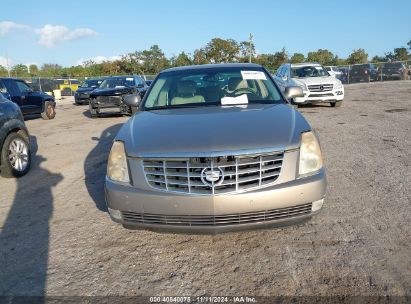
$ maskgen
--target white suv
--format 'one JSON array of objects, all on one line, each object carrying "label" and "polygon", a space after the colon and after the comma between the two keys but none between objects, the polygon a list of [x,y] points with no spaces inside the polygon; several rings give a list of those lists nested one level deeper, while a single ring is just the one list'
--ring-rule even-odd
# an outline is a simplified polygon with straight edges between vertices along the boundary
[{"label": "white suv", "polygon": [[299,86],[303,89],[304,97],[298,97],[293,99],[294,103],[299,104],[322,102],[329,102],[332,107],[340,107],[344,97],[344,88],[341,81],[329,75],[329,74],[324,67],[317,63],[312,63],[290,64],[285,64],[281,65],[274,77],[276,82],[282,91],[284,92],[285,88],[289,86]]}]

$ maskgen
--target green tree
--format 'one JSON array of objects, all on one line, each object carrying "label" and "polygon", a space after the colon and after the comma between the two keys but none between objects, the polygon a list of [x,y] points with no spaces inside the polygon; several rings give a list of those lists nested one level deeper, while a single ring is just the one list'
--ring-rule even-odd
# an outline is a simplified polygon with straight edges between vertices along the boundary
[{"label": "green tree", "polygon": [[250,52],[251,54],[251,58],[254,58],[256,54],[255,45],[253,42],[247,41],[243,41],[239,43],[239,51],[240,49],[239,60],[241,62],[249,62],[250,58]]},{"label": "green tree", "polygon": [[288,60],[288,56],[284,47],[282,50],[277,52],[273,54],[261,54],[256,57],[256,63],[260,64],[267,68],[268,70],[273,71],[277,69],[282,64],[287,62]]},{"label": "green tree", "polygon": [[334,54],[328,50],[324,49],[318,49],[317,51],[313,51],[308,53],[307,57],[307,61],[312,62],[317,62],[323,65],[335,65],[336,60],[336,56],[334,56]]},{"label": "green tree", "polygon": [[386,62],[387,60],[386,56],[380,56],[376,55],[372,57],[371,62],[375,63],[382,62]]},{"label": "green tree", "polygon": [[13,66],[11,70],[11,74],[16,77],[23,77],[28,76],[28,67],[26,65],[22,64],[18,64],[14,66]]},{"label": "green tree", "polygon": [[0,77],[7,77],[8,75],[8,69],[7,71],[6,67],[0,65]]},{"label": "green tree", "polygon": [[47,63],[42,65],[40,74],[41,76],[50,77],[61,76],[62,68],[63,67],[57,64]]},{"label": "green tree", "polygon": [[403,61],[405,61],[409,59],[409,54],[407,48],[403,47],[399,47],[401,48],[395,48],[394,51],[394,60]]},{"label": "green tree", "polygon": [[347,61],[348,64],[356,64],[367,63],[368,61],[368,55],[365,51],[365,50],[360,48],[360,49],[353,50],[351,54],[348,56]]},{"label": "green tree", "polygon": [[206,53],[204,49],[197,49],[194,51],[193,58],[193,63],[199,65],[203,64],[207,64],[211,62],[207,59],[207,57]]},{"label": "green tree", "polygon": [[237,42],[232,39],[228,39],[214,38],[205,46],[204,50],[207,58],[211,63],[218,63],[237,62],[240,48]]},{"label": "green tree", "polygon": [[305,57],[304,54],[300,53],[295,53],[291,56],[290,61],[292,63],[301,63],[305,61]]},{"label": "green tree", "polygon": [[411,50],[411,41],[410,39],[407,43],[409,49]]},{"label": "green tree", "polygon": [[171,58],[171,64],[174,66],[187,66],[192,64],[193,62],[189,55],[185,54],[185,52],[182,52],[176,57]]},{"label": "green tree", "polygon": [[160,71],[169,66],[169,61],[165,56],[161,49],[160,49],[158,45],[152,45],[149,50],[145,50],[140,53],[139,64],[140,62],[141,69],[144,73],[142,74],[158,74]]},{"label": "green tree", "polygon": [[39,70],[36,64],[31,64],[29,67],[29,73],[33,76],[35,76],[39,74]]}]

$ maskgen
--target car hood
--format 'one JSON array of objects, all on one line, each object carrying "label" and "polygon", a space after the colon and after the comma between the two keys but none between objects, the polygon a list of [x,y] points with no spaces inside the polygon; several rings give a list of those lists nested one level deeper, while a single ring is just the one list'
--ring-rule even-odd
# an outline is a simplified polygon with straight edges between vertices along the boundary
[{"label": "car hood", "polygon": [[293,78],[294,81],[303,83],[307,85],[311,85],[328,84],[334,84],[338,83],[338,80],[335,79],[337,78],[330,76],[326,77],[316,77],[298,78]]},{"label": "car hood", "polygon": [[250,153],[243,150],[259,152],[291,149],[300,147],[300,133],[311,129],[304,117],[289,104],[267,105],[255,104],[246,106],[187,108],[150,111],[142,111],[133,116],[121,129],[116,139],[125,142],[127,154],[133,157],[193,157],[233,154]]},{"label": "car hood", "polygon": [[29,95],[31,96],[40,97],[44,99],[50,99],[54,100],[54,97],[53,96],[48,94],[44,92],[33,92]]},{"label": "car hood", "polygon": [[133,88],[127,87],[118,87],[120,88],[115,88],[99,89],[95,89],[92,93],[93,96],[107,96],[120,95],[129,94],[133,92]]}]

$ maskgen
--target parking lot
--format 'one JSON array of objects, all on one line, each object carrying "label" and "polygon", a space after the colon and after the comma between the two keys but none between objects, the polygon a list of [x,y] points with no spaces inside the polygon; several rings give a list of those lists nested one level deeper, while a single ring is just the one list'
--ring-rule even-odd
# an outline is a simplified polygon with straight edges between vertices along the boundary
[{"label": "parking lot", "polygon": [[342,108],[332,108],[327,105],[305,106],[299,109],[319,133],[327,169],[328,187],[325,206],[322,212],[310,221],[298,226],[214,235],[188,235],[126,230],[110,220],[105,206],[103,185],[108,154],[113,137],[128,117],[116,116],[91,119],[87,106],[74,106],[70,97],[58,102],[56,119],[47,121],[33,117],[26,121],[35,155],[32,170],[22,179],[0,179],[0,295],[152,295],[406,295],[411,296],[411,172],[411,81],[395,81],[346,85],[346,95]]}]

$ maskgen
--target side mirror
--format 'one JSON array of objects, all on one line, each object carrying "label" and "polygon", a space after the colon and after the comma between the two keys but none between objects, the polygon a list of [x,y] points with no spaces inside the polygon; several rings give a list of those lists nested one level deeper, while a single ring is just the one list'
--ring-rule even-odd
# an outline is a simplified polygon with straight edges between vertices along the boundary
[{"label": "side mirror", "polygon": [[125,95],[123,98],[124,103],[129,106],[132,107],[138,107],[141,101],[141,96],[138,94],[134,94],[130,95]]},{"label": "side mirror", "polygon": [[298,86],[289,86],[285,88],[284,93],[285,96],[287,100],[291,100],[297,97],[304,97],[304,94],[302,88]]}]

